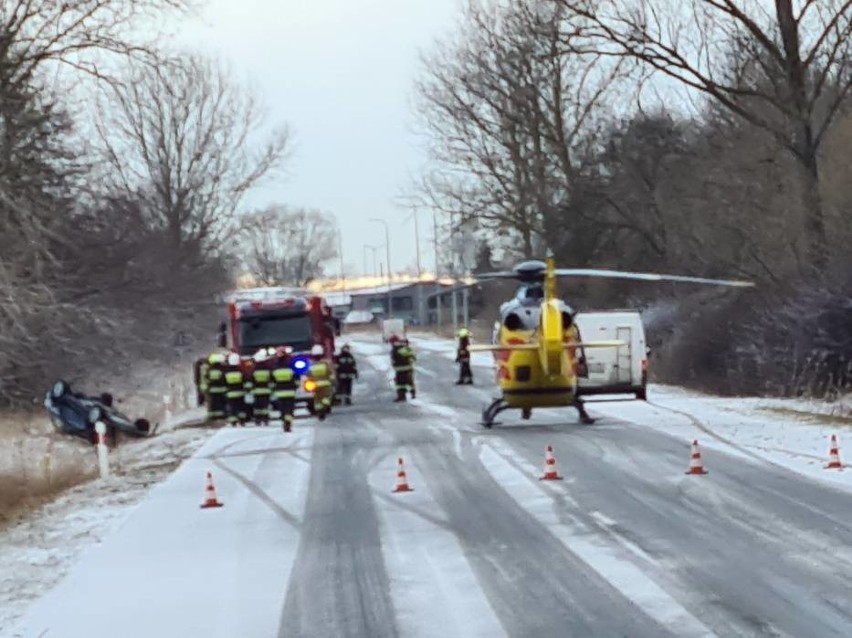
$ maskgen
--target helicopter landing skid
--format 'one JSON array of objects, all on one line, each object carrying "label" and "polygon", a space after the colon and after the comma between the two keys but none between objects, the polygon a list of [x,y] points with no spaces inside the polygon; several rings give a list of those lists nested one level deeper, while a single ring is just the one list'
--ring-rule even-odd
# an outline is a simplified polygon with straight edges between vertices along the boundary
[{"label": "helicopter landing skid", "polygon": [[482,411],[482,425],[487,428],[491,428],[494,423],[495,416],[501,412],[510,408],[503,398],[497,398],[486,408]]}]

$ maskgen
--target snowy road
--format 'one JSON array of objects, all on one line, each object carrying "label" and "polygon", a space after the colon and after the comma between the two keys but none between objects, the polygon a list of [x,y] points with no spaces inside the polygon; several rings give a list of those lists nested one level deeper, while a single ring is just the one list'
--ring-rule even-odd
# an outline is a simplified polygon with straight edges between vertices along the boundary
[{"label": "snowy road", "polygon": [[[118,531],[88,552],[65,580],[29,610],[15,636],[30,638],[242,637],[523,636],[852,636],[852,491],[806,477],[719,442],[704,449],[705,476],[685,476],[695,426],[687,417],[635,402],[595,406],[596,426],[578,426],[573,412],[543,411],[527,422],[505,412],[504,425],[487,432],[478,425],[479,411],[490,395],[490,370],[477,368],[479,386],[458,388],[450,384],[456,371],[439,341],[421,342],[417,401],[403,405],[391,403],[387,358],[380,343],[354,342],[363,370],[353,407],[337,409],[329,421],[301,420],[292,435],[257,428],[221,431],[149,496]],[[212,470],[223,509],[199,510],[206,470]],[[547,444],[554,447],[563,482],[539,482]],[[403,456],[413,493],[393,494],[398,456]]]}]

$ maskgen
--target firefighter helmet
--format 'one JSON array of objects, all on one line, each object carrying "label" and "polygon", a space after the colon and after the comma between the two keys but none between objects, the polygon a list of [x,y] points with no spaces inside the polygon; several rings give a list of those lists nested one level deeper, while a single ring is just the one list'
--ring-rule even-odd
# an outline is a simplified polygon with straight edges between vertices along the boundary
[{"label": "firefighter helmet", "polygon": [[228,365],[234,366],[239,365],[240,361],[240,357],[239,354],[231,352],[228,356],[227,361]]},{"label": "firefighter helmet", "polygon": [[350,350],[350,345],[347,343],[346,343],[342,345],[341,351],[345,352],[349,352]]},{"label": "firefighter helmet", "polygon": [[256,352],[253,358],[255,362],[260,363],[266,361],[268,357],[268,353],[266,348],[262,348]]},{"label": "firefighter helmet", "polygon": [[321,356],[324,354],[324,350],[322,345],[318,344],[315,344],[311,349],[311,355],[314,356]]},{"label": "firefighter helmet", "polygon": [[471,336],[471,332],[466,328],[461,328],[458,332],[458,337],[462,338]]}]

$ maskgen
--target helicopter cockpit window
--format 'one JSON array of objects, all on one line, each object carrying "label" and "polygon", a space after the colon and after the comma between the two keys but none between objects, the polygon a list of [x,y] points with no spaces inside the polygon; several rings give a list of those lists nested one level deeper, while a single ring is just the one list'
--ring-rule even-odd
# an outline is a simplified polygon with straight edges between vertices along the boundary
[{"label": "helicopter cockpit window", "polygon": [[515,331],[520,330],[524,328],[524,323],[520,317],[516,313],[512,312],[507,315],[504,319],[504,326],[509,330]]},{"label": "helicopter cockpit window", "polygon": [[540,286],[532,285],[530,286],[526,286],[521,288],[517,296],[522,299],[538,301],[544,298],[544,289]]}]

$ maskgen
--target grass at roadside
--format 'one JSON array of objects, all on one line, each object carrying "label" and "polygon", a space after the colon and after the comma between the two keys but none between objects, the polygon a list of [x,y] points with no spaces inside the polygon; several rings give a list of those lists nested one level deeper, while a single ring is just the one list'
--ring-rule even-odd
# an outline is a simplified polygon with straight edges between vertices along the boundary
[{"label": "grass at roadside", "polygon": [[797,420],[818,425],[852,426],[852,414],[833,414],[829,413],[813,412],[791,408],[770,406],[758,408],[762,411],[779,415],[785,417],[791,417]]},{"label": "grass at roadside", "polygon": [[[0,412],[0,528],[7,526],[70,488],[90,480],[98,475],[95,447],[80,439],[55,432],[44,409],[39,405],[29,412]],[[73,390],[95,395],[108,390],[115,396],[117,408],[132,418],[145,417],[153,424],[163,421],[167,409],[173,414],[192,406],[194,396],[191,374],[191,361],[181,360],[171,367],[159,365],[141,365],[124,378],[96,379],[85,382],[70,380]],[[157,445],[159,436],[148,442]]]}]

